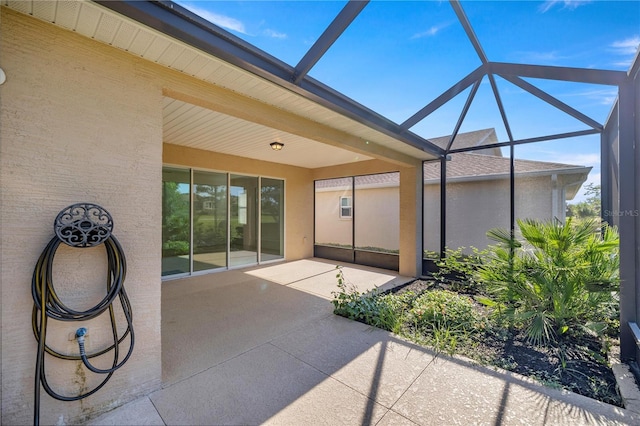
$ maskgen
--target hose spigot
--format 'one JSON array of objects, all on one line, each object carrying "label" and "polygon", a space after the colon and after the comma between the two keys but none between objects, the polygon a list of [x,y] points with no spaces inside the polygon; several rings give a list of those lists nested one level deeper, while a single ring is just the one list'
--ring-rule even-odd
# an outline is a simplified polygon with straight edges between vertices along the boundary
[{"label": "hose spigot", "polygon": [[89,332],[88,331],[85,327],[81,327],[76,330],[76,339],[77,339],[79,344],[84,344],[85,339],[85,335]]}]

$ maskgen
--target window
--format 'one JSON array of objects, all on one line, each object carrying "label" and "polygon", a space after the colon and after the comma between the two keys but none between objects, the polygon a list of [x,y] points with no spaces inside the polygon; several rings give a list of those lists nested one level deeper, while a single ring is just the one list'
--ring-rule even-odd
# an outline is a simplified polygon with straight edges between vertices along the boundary
[{"label": "window", "polygon": [[184,275],[223,268],[250,265],[284,258],[284,180],[240,175],[219,172],[163,167],[162,254],[162,277]]},{"label": "window", "polygon": [[260,191],[261,197],[260,205],[261,205],[260,215],[261,253],[261,261],[280,259],[284,259],[284,217],[285,213],[284,196],[284,181],[276,179],[262,178]]},{"label": "window", "polygon": [[340,199],[340,218],[343,219],[351,219],[352,217],[352,197],[350,196],[341,196]]}]

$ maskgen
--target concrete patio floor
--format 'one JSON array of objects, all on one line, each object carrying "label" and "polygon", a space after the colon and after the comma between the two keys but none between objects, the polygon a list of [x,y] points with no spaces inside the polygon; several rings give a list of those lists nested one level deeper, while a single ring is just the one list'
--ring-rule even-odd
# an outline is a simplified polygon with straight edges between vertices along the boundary
[{"label": "concrete patio floor", "polygon": [[[336,290],[336,262],[308,259],[168,281],[162,284],[162,329],[163,383],[162,389],[93,420],[91,425],[251,425],[255,424],[302,425],[555,425],[640,424],[640,418],[637,414],[578,395],[541,386],[520,376],[477,366],[463,359],[444,356],[404,341],[390,333],[332,315],[331,292]],[[360,289],[395,286],[411,280],[388,271],[344,264],[344,277]]]}]

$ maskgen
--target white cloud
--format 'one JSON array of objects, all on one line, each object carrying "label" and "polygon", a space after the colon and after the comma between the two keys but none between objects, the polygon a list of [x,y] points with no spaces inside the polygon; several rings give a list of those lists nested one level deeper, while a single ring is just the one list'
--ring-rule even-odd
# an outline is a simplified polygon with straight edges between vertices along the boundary
[{"label": "white cloud", "polygon": [[526,63],[543,63],[549,65],[558,65],[573,59],[576,57],[564,54],[555,50],[551,51],[517,51],[513,53],[516,55],[518,61]]},{"label": "white cloud", "polygon": [[546,0],[539,8],[540,13],[545,13],[555,6],[558,5],[562,5],[562,8],[567,9],[573,10],[579,7],[592,2],[592,0]]},{"label": "white cloud", "polygon": [[616,88],[608,88],[586,90],[566,93],[564,93],[559,96],[564,98],[571,97],[584,98],[596,101],[598,104],[603,105],[611,106],[615,101],[617,97],[618,93]]},{"label": "white cloud", "polygon": [[636,35],[636,36],[628,38],[624,40],[615,41],[610,45],[618,54],[623,55],[635,55],[637,50],[640,45],[640,36]]},{"label": "white cloud", "polygon": [[532,151],[521,157],[526,159],[549,162],[580,166],[590,166],[599,169],[601,157],[599,152],[571,152],[561,151],[554,149],[543,149],[533,148]]},{"label": "white cloud", "polygon": [[635,55],[640,45],[640,34],[632,37],[622,40],[615,41],[609,46],[616,55],[623,57],[612,64],[619,67],[629,67],[632,63]]},{"label": "white cloud", "polygon": [[279,39],[285,39],[288,37],[286,33],[281,33],[271,29],[267,29],[263,31],[264,34],[269,37]]},{"label": "white cloud", "polygon": [[600,153],[553,153],[550,151],[547,153],[549,154],[545,161],[553,162],[563,164],[567,164],[571,165],[582,166],[599,167],[601,158],[600,157]]},{"label": "white cloud", "polygon": [[565,155],[564,158],[560,157],[561,163],[581,165],[594,167],[595,166],[599,166],[601,158],[600,153],[573,153],[575,154]]},{"label": "white cloud", "polygon": [[440,23],[442,24],[435,25],[431,27],[427,30],[419,33],[414,34],[411,38],[411,39],[415,39],[434,36],[442,30],[451,25],[451,23]]},{"label": "white cloud", "polygon": [[182,5],[186,8],[197,15],[205,19],[214,24],[226,29],[238,32],[243,34],[247,34],[244,23],[234,18],[223,15],[217,14],[201,8],[196,7],[192,5]]}]

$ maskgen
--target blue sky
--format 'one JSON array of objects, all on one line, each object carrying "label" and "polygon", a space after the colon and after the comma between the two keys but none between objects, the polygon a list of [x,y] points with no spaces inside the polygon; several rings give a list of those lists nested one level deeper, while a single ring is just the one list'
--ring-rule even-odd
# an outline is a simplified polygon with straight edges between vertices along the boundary
[{"label": "blue sky", "polygon": [[[374,1],[370,3],[309,73],[313,77],[394,121],[401,123],[481,64],[448,1]],[[463,1],[462,6],[486,54],[490,61],[617,70],[628,70],[640,42],[640,1],[551,0],[547,1]],[[346,3],[342,1],[191,1],[177,1],[195,13],[294,67]],[[498,77],[497,82],[514,137],[518,139],[585,129],[586,126]],[[516,157],[581,165],[595,167],[588,180],[599,183],[599,137],[593,136],[518,147]],[[616,89],[612,87],[529,79],[531,83],[602,123],[606,120],[616,96]],[[508,140],[486,77],[460,130],[464,132],[494,126],[501,141]],[[463,93],[410,130],[426,138],[451,134],[468,92]]]}]

